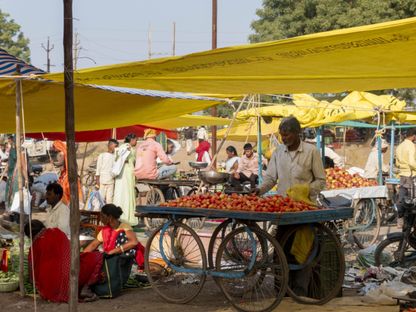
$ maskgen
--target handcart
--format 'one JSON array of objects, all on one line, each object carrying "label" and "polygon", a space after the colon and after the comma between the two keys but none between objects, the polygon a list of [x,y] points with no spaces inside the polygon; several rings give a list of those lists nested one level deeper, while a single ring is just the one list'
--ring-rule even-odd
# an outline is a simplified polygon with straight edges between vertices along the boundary
[{"label": "handcart", "polygon": [[[252,212],[194,208],[147,206],[137,206],[138,215],[150,218],[166,218],[166,222],[153,232],[147,243],[145,257],[145,270],[153,289],[165,300],[172,303],[187,303],[198,295],[208,276],[212,277],[231,304],[240,311],[271,311],[279,304],[286,293],[302,302],[320,304],[324,303],[336,296],[341,288],[345,270],[344,255],[338,239],[323,223],[327,221],[352,218],[352,208],[326,209],[300,212],[274,213]],[[287,254],[299,228],[308,227],[313,235],[312,245],[307,260],[299,264]],[[205,247],[198,234],[183,221],[195,217],[225,220],[214,230],[208,245]],[[285,234],[277,239],[259,227],[258,222],[271,221],[279,227],[287,226]],[[297,273],[301,273],[306,269],[310,273],[306,275],[307,292],[301,295],[290,280]]]}]

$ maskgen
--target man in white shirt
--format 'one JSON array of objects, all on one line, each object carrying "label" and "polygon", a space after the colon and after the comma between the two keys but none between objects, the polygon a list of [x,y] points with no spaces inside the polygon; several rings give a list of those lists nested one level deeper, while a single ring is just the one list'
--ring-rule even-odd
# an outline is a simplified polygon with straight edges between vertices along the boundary
[{"label": "man in white shirt", "polygon": [[114,178],[112,174],[112,169],[114,165],[115,159],[115,154],[114,152],[119,143],[114,139],[110,139],[108,143],[108,151],[103,153],[99,155],[97,162],[96,175],[96,183],[99,187],[99,191],[102,198],[107,205],[113,202],[114,188]]},{"label": "man in white shirt", "polygon": [[[364,176],[369,179],[377,179],[379,171],[378,151],[377,146],[377,142],[376,142],[369,155],[365,167],[365,171]],[[384,140],[382,140],[381,145],[381,150],[382,154],[386,153],[388,149],[388,143]],[[383,154],[382,157],[382,172],[387,173],[389,169],[389,166],[383,163]]]},{"label": "man in white shirt", "polygon": [[70,213],[69,209],[61,200],[63,196],[63,190],[61,186],[57,183],[52,183],[47,186],[46,191],[46,201],[51,206],[47,210],[47,214],[45,224],[47,228],[59,228],[63,232],[69,237],[70,233]]},{"label": "man in white shirt", "polygon": [[201,126],[198,130],[197,134],[197,138],[205,141],[208,141],[209,137],[208,138],[208,133],[205,127],[203,126]]}]

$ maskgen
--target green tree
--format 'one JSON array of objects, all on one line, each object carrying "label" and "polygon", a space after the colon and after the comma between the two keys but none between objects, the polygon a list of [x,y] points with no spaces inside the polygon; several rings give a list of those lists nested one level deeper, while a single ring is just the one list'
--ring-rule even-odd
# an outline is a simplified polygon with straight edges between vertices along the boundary
[{"label": "green tree", "polygon": [[29,39],[24,36],[23,32],[21,32],[20,27],[10,16],[10,15],[0,10],[0,47],[5,50],[9,53],[27,62],[30,62],[30,58]]},{"label": "green tree", "polygon": [[257,10],[258,20],[252,22],[251,26],[255,33],[249,36],[250,42],[257,42],[287,38],[313,33],[363,25],[370,24],[416,16],[416,0],[296,0],[263,0],[263,7]]}]

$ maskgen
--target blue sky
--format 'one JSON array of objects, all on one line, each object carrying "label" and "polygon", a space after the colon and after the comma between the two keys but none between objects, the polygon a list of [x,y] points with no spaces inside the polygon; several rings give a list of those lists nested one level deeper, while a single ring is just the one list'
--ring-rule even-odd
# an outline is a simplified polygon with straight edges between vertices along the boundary
[{"label": "blue sky", "polygon": [[[172,34],[173,22],[176,22],[176,54],[179,55],[211,49],[211,0],[93,0],[74,0],[74,28],[79,34],[80,44],[82,48],[80,54],[81,58],[78,63],[78,68],[148,59],[148,34],[149,24],[151,30],[153,58],[166,56],[172,54]],[[48,35],[55,47],[51,54],[52,71],[62,71],[63,56],[62,37],[63,21],[62,0],[0,0],[0,9],[10,14],[15,21],[22,26],[22,31],[30,39],[31,59],[33,65],[44,68],[46,63],[46,53],[41,47],[41,43],[46,43]],[[251,22],[256,18],[255,10],[261,6],[262,0],[218,0],[218,47],[222,47],[247,43],[248,36],[252,31],[250,27]]]}]

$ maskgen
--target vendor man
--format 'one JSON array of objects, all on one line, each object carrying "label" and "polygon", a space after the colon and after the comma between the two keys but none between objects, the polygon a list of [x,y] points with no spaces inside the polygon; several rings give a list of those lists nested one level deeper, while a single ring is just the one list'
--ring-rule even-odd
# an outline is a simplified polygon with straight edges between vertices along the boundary
[{"label": "vendor man", "polygon": [[312,202],[316,202],[316,199],[320,191],[324,189],[326,183],[325,178],[325,172],[319,151],[313,145],[305,143],[301,141],[301,127],[299,122],[294,116],[282,119],[279,128],[279,132],[284,145],[280,147],[273,153],[261,186],[256,193],[263,194],[269,191],[274,185],[278,184],[277,193],[280,195],[285,196],[288,189],[295,185],[305,184],[309,185],[309,197]]}]

